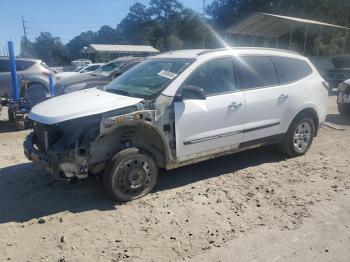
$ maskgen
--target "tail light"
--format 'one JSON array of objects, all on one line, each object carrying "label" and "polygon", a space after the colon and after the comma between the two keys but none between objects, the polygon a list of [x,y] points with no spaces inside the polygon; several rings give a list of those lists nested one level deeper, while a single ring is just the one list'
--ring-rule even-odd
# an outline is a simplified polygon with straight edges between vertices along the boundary
[{"label": "tail light", "polygon": [[46,76],[48,77],[50,73],[49,71],[42,71],[41,73]]}]

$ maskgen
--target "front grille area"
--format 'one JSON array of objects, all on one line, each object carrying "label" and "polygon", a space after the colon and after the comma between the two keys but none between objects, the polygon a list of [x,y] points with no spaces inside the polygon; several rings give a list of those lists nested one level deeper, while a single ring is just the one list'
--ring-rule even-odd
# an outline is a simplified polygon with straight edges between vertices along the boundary
[{"label": "front grille area", "polygon": [[39,123],[35,123],[34,130],[37,143],[37,145],[39,149],[45,152],[54,144],[60,139],[63,137],[63,130],[58,126],[52,126],[46,125]]},{"label": "front grille area", "polygon": [[39,123],[35,123],[34,128],[35,136],[36,140],[36,144],[39,148],[41,150],[45,152],[46,152],[45,147],[45,134],[46,130],[45,129],[45,125]]}]

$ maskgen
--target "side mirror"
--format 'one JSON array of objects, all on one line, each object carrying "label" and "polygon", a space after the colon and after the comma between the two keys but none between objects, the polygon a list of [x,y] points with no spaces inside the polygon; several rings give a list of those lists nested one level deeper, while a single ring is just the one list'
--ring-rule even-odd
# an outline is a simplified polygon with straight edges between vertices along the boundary
[{"label": "side mirror", "polygon": [[187,85],[183,87],[179,94],[176,95],[176,101],[191,100],[189,99],[196,100],[206,100],[206,96],[203,89],[199,87],[191,85]]}]

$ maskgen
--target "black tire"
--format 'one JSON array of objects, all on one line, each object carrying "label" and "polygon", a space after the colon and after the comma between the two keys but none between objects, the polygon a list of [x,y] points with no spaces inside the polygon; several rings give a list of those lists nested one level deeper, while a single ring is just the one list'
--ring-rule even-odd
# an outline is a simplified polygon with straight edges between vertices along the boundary
[{"label": "black tire", "polygon": [[25,121],[23,120],[16,120],[16,129],[17,131],[21,131],[25,129],[26,128]]},{"label": "black tire", "polygon": [[[315,134],[315,125],[314,121],[310,115],[304,114],[300,114],[295,118],[291,124],[281,145],[280,144],[280,149],[287,155],[291,157],[295,157],[303,155],[308,151],[313,141]],[[302,127],[303,123],[306,130],[308,131],[302,132],[299,136],[297,129]]]},{"label": "black tire", "polygon": [[340,114],[348,116],[350,115],[350,104],[338,104],[338,110]]},{"label": "black tire", "polygon": [[110,196],[115,200],[125,202],[141,197],[149,193],[155,187],[158,177],[158,168],[156,163],[150,155],[135,148],[129,148],[118,153],[111,161],[104,173],[103,180],[105,189]]},{"label": "black tire", "polygon": [[14,114],[9,108],[8,110],[8,119],[9,123],[14,123]]}]

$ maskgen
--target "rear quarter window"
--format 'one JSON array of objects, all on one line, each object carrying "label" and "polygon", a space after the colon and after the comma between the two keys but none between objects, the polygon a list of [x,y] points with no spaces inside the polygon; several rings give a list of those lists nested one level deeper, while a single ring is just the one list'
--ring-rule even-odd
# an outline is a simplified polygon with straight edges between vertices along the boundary
[{"label": "rear quarter window", "polygon": [[22,60],[18,59],[20,60],[16,60],[16,69],[19,71],[23,71],[28,69],[36,63],[32,61]]},{"label": "rear quarter window", "polygon": [[302,79],[306,77],[311,74],[312,74],[312,70],[310,66],[304,61],[299,59],[284,57],[271,57],[271,59],[275,66],[278,76],[280,84],[284,84],[294,82]]}]

